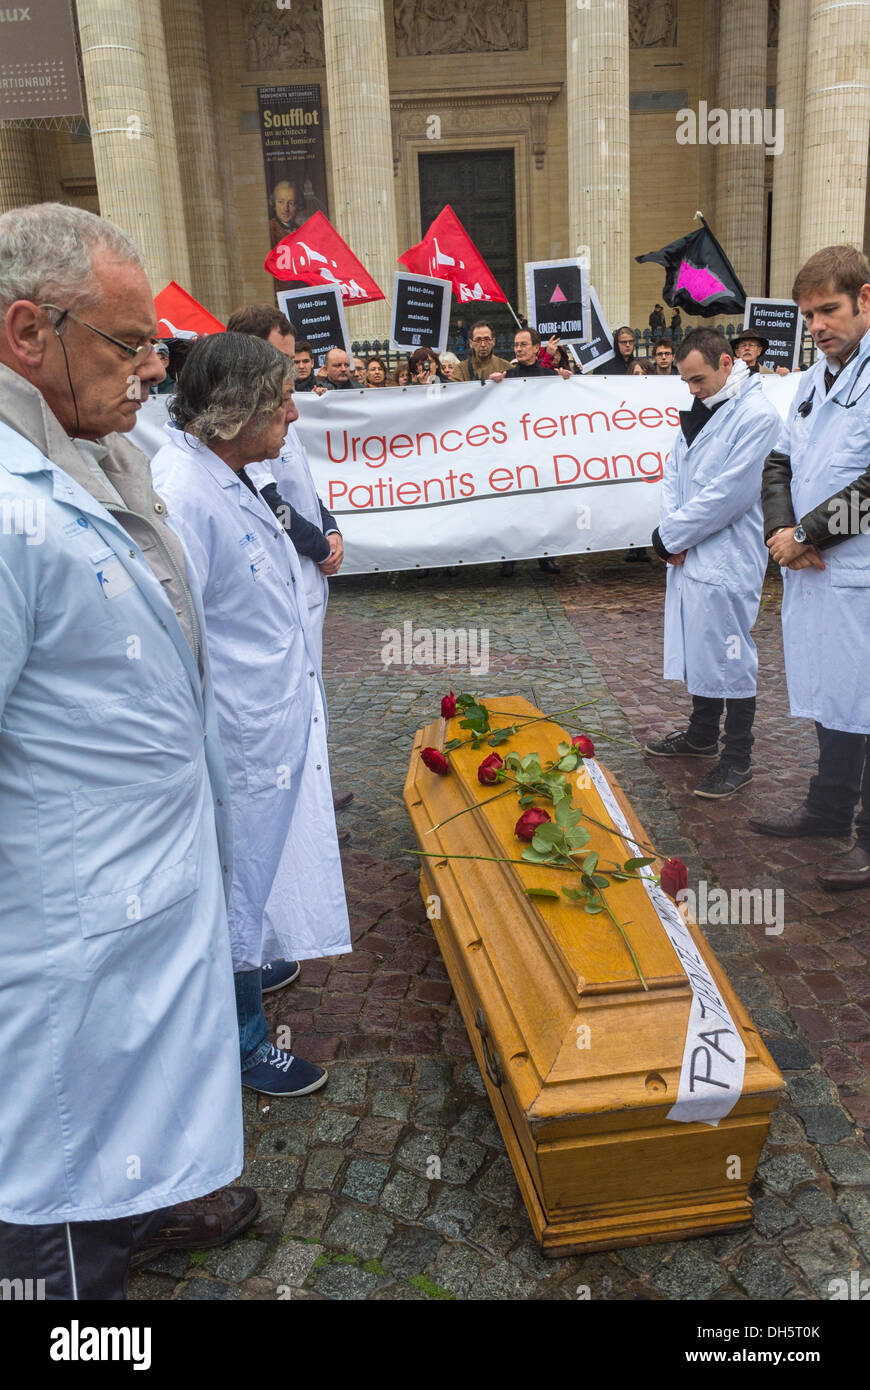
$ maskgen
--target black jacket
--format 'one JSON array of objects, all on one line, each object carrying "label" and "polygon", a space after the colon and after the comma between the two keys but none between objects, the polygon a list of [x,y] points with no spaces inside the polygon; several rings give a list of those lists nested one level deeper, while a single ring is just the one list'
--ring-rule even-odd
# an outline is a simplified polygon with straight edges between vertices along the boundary
[{"label": "black jacket", "polygon": [[555,375],[555,369],[544,366],[537,359],[532,365],[525,365],[518,363],[509,369],[505,374],[505,378],[512,378],[551,375]]},{"label": "black jacket", "polygon": [[318,498],[321,515],[321,529],[306,519],[281,497],[275,482],[259,487],[260,494],[280,520],[297,552],[319,563],[328,558],[331,551],[325,532],[329,530],[338,531],[333,517]]},{"label": "black jacket", "polygon": [[[776,530],[783,527],[794,528],[799,520],[806,533],[807,541],[820,550],[828,549],[861,532],[851,531],[846,527],[833,532],[830,526],[831,517],[838,513],[850,519],[854,516],[860,521],[862,504],[865,517],[867,511],[866,500],[870,498],[870,465],[850,483],[800,518],[795,518],[791,492],[792,471],[790,457],[775,450],[768,455],[765,462],[762,481],[762,498],[765,541]],[[851,508],[852,498],[858,498],[857,503]]]}]

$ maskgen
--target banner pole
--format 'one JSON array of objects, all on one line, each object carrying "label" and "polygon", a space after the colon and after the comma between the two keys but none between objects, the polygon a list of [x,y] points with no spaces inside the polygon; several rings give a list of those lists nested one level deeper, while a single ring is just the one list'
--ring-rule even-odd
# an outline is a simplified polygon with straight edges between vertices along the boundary
[{"label": "banner pole", "polygon": [[520,319],[513,307],[508,301],[504,301],[512,314],[517,324],[518,328],[522,329],[522,324]]}]

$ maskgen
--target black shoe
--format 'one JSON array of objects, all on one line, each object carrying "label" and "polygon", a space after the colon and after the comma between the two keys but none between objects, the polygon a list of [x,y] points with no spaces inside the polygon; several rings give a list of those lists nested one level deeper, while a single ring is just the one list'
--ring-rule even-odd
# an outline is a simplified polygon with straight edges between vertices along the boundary
[{"label": "black shoe", "polygon": [[781,838],[820,837],[840,838],[851,835],[851,825],[844,827],[838,827],[811,813],[803,805],[795,811],[782,813],[777,819],[765,820],[757,818],[749,819],[748,826],[757,833]]},{"label": "black shoe", "polygon": [[515,569],[515,561],[503,561],[501,565],[501,575],[504,577],[510,577],[514,575]]},{"label": "black shoe", "polygon": [[551,557],[547,557],[538,559],[538,564],[541,570],[546,573],[560,574],[561,570],[557,563]]},{"label": "black shoe", "polygon": [[629,551],[623,558],[625,562],[640,562],[651,563],[651,557],[645,547],[639,547]]},{"label": "black shoe", "polygon": [[694,795],[708,799],[721,799],[729,797],[753,780],[751,768],[739,769],[732,763],[721,761],[702,781],[694,790]]},{"label": "black shoe", "polygon": [[713,758],[718,756],[718,741],[712,744],[704,746],[698,746],[691,743],[688,737],[688,731],[674,731],[661,740],[648,742],[644,747],[645,752],[658,756],[687,756]]},{"label": "black shoe", "polygon": [[341,811],[351,804],[354,798],[354,794],[352,791],[338,796],[333,795],[333,806],[335,811]]}]

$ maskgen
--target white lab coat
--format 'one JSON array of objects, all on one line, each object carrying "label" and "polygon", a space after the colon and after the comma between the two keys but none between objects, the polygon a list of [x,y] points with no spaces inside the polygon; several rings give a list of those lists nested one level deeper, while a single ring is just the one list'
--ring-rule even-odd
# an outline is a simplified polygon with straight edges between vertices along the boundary
[{"label": "white lab coat", "polygon": [[763,465],[780,428],[780,416],[765,398],[758,375],[749,375],[734,396],[720,407],[688,448],[681,430],[666,462],[662,481],[660,538],[671,554],[689,550],[683,565],[668,567],[665,610],[664,679],[684,681],[690,694],[715,698],[750,698],[756,694],[757,650],[750,634],[757,616],[767,560],[760,495]]},{"label": "white lab coat", "polygon": [[[783,570],[782,618],[785,662],[791,715],[812,718],[829,729],[870,735],[870,533],[851,537],[821,552],[826,569]],[[774,447],[791,458],[793,513],[798,520],[862,474],[868,466],[870,443],[870,331],[862,339],[857,357],[840,372],[828,396],[824,388],[825,357],[821,357],[804,376]],[[798,407],[812,396],[810,415],[798,415]]]},{"label": "white lab coat", "polygon": [[229,923],[234,969],[247,972],[275,958],[306,959],[350,951],[350,934],[330,786],[325,701],[315,645],[301,591],[301,571],[295,549],[263,499],[254,495],[214,452],[172,426],[166,427],[167,442],[151,461],[154,484],[167,506],[167,518],[183,539],[200,580],[220,730],[230,780],[234,854],[233,880],[229,900]]},{"label": "white lab coat", "polygon": [[[204,681],[169,599],[131,536],[95,498],[19,433],[0,422],[0,818],[0,999],[0,1220],[27,1225],[121,1218],[204,1195],[237,1177],[243,1161],[238,1040],[222,871],[216,827],[226,830],[227,787],[210,684]],[[32,543],[16,520],[16,506],[25,526],[35,520]]]},{"label": "white lab coat", "polygon": [[[295,426],[291,424],[288,429],[280,456],[274,460],[250,465],[245,472],[259,486],[274,481],[282,498],[308,521],[320,528],[322,523],[319,498],[311,475],[306,452]],[[318,669],[322,669],[322,635],[329,590],[328,580],[311,557],[298,555],[313,637],[318,651]]]}]

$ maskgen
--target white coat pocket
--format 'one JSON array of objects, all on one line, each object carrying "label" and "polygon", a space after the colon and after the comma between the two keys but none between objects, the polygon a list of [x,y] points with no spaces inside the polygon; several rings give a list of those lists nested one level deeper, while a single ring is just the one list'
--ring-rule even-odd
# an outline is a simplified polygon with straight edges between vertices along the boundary
[{"label": "white coat pocket", "polygon": [[195,843],[201,828],[197,806],[203,771],[200,763],[191,763],[168,777],[143,783],[73,793],[73,844],[76,890],[82,936],[89,938],[135,926],[192,894],[197,886]]},{"label": "white coat pocket", "polygon": [[238,711],[240,742],[243,757],[246,787],[249,794],[273,790],[284,785],[288,777],[296,775],[301,769],[306,754],[308,738],[308,709],[294,691],[289,697],[257,709]]}]

